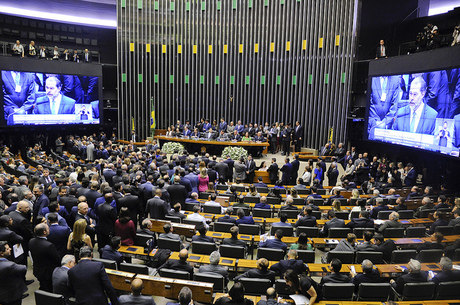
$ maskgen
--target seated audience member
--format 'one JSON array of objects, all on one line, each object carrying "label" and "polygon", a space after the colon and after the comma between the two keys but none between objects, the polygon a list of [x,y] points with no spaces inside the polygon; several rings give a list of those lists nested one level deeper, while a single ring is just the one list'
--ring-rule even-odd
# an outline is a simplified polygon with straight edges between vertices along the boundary
[{"label": "seated audience member", "polygon": [[234,210],[233,209],[232,207],[228,207],[226,211],[224,216],[218,218],[217,222],[227,222],[231,223],[236,224],[236,218],[234,218],[230,215],[232,215]]},{"label": "seated audience member", "polygon": [[306,198],[322,199],[321,195],[317,194],[317,187],[315,186],[311,186],[310,188],[311,194]]},{"label": "seated audience member", "polygon": [[252,216],[245,216],[245,214],[244,210],[240,208],[240,209],[237,210],[237,214],[238,218],[236,221],[236,223],[237,225],[242,224],[255,224],[255,223]]},{"label": "seated audience member", "polygon": [[312,216],[313,209],[312,211],[312,209],[308,207],[309,208],[305,207],[303,211],[303,216],[298,219],[294,225],[294,227],[300,227],[298,226],[307,227],[316,227],[317,222],[316,221],[316,217]]},{"label": "seated audience member", "polygon": [[365,231],[363,234],[364,242],[357,245],[356,247],[356,251],[376,251],[377,246],[371,243],[371,241],[374,235],[374,233],[370,231]]},{"label": "seated audience member", "polygon": [[283,231],[279,229],[275,231],[275,238],[273,239],[268,239],[265,241],[259,243],[259,248],[268,248],[281,249],[285,251],[285,253],[287,249],[287,245],[283,242],[281,241],[283,236]]},{"label": "seated audience member", "polygon": [[186,249],[182,249],[179,253],[179,260],[175,260],[169,259],[161,266],[158,268],[159,270],[164,269],[168,269],[185,271],[190,273],[190,278],[193,278],[193,268],[187,261],[188,256],[188,252]]},{"label": "seated audience member", "polygon": [[305,208],[309,208],[313,210],[314,211],[320,211],[319,206],[315,205],[313,202],[314,198],[311,197],[306,199],[306,204]]},{"label": "seated audience member", "polygon": [[402,294],[405,283],[414,283],[427,282],[427,272],[421,270],[421,265],[418,260],[410,259],[407,270],[405,270],[400,266],[395,266],[395,270],[396,269],[404,273],[403,275],[398,277],[396,280],[392,279],[391,278],[390,283],[395,290],[400,294]]},{"label": "seated audience member", "polygon": [[[335,252],[337,252],[346,251],[344,252],[350,251],[354,252],[356,249],[356,235],[353,233],[348,233],[346,239],[342,239],[337,245],[334,249]],[[329,252],[324,254],[321,259],[322,263],[327,263],[329,260],[328,256]]]},{"label": "seated audience member", "polygon": [[292,227],[292,225],[291,224],[286,222],[288,219],[287,215],[285,213],[281,213],[280,217],[280,221],[272,224],[272,226],[281,226]]},{"label": "seated audience member", "polygon": [[141,224],[140,229],[137,230],[137,234],[138,233],[149,235],[153,237],[151,238],[155,238],[156,237],[156,233],[151,231],[152,225],[151,219],[147,218],[143,220]]},{"label": "seated audience member", "polygon": [[454,217],[448,224],[448,225],[453,227],[457,225],[460,225],[460,209],[456,209],[454,213],[453,212]]},{"label": "seated audience member", "polygon": [[293,203],[294,201],[292,196],[290,195],[288,195],[286,201],[286,205],[282,205],[280,209],[280,212],[287,210],[298,211],[298,208],[293,205]]},{"label": "seated audience member", "polygon": [[378,229],[379,232],[383,233],[385,229],[390,228],[401,228],[403,223],[399,222],[399,213],[395,212],[392,212],[389,216],[389,220],[385,221]]},{"label": "seated audience member", "polygon": [[439,232],[435,232],[430,238],[430,241],[427,241],[419,245],[418,244],[417,251],[433,249],[439,249],[443,250],[444,248],[443,242],[444,238],[443,234]]},{"label": "seated audience member", "polygon": [[381,234],[375,234],[374,237],[374,244],[377,246],[375,251],[378,252],[382,252],[383,254],[383,258],[386,262],[390,262],[391,261],[392,251],[397,250],[396,245],[394,241],[390,239],[389,239],[385,241],[383,235]]},{"label": "seated audience member", "polygon": [[434,223],[431,224],[430,228],[427,232],[427,234],[431,235],[435,233],[436,227],[441,226],[448,226],[449,222],[446,219],[447,217],[445,212],[439,211],[435,211],[437,212],[434,212],[433,216],[435,220]]},{"label": "seated audience member", "polygon": [[250,207],[249,204],[244,203],[244,197],[240,195],[236,198],[237,202],[232,205],[234,209],[241,208],[248,208]]},{"label": "seated audience member", "polygon": [[362,266],[363,273],[358,274],[354,273],[351,273],[352,278],[352,282],[355,286],[355,291],[357,292],[360,284],[363,283],[377,283],[382,282],[379,271],[378,270],[373,268],[373,264],[370,260],[366,259],[362,262],[361,266]]},{"label": "seated audience member", "polygon": [[361,211],[359,215],[359,218],[354,218],[345,226],[351,229],[358,228],[374,228],[374,220],[373,220],[369,218],[369,212],[364,210],[365,211]]},{"label": "seated audience member", "polygon": [[397,212],[401,210],[407,210],[407,205],[405,203],[405,199],[401,197],[398,197],[396,200],[396,204],[393,208],[393,210]]},{"label": "seated audience member", "polygon": [[236,282],[229,291],[227,296],[225,296],[221,297],[214,302],[214,305],[254,305],[253,301],[250,300],[244,297],[245,295],[245,290],[243,284]]},{"label": "seated audience member", "polygon": [[445,195],[441,195],[438,197],[438,201],[434,208],[435,209],[437,210],[442,208],[443,209],[450,209],[451,207],[447,202],[447,197]]},{"label": "seated audience member", "polygon": [[225,210],[221,205],[220,203],[215,201],[217,197],[215,193],[214,193],[210,195],[210,200],[206,202],[205,202],[204,206],[210,206],[219,207],[220,209],[220,213],[223,214]]},{"label": "seated audience member", "polygon": [[176,203],[173,207],[173,209],[168,212],[168,216],[179,217],[181,220],[186,218],[186,214],[185,216],[181,211],[181,205],[180,203]]},{"label": "seated audience member", "polygon": [[101,257],[103,259],[111,260],[116,261],[119,266],[123,261],[124,260],[122,254],[117,250],[120,248],[121,244],[121,239],[119,236],[115,236],[111,238],[110,243],[106,245],[102,248]]},{"label": "seated audience member", "polygon": [[54,269],[52,276],[53,293],[63,295],[65,300],[66,300],[73,295],[68,285],[68,270],[74,267],[76,263],[74,255],[65,255],[61,260],[61,266]]},{"label": "seated audience member", "polygon": [[263,182],[263,178],[262,177],[258,177],[258,182],[256,183],[254,183],[254,185],[257,189],[258,186],[259,188],[264,187],[268,187],[266,186],[268,185]]},{"label": "seated audience member", "polygon": [[203,216],[199,214],[201,210],[201,209],[200,205],[195,205],[193,208],[193,213],[188,215],[186,219],[188,220],[201,221],[206,228],[209,228],[209,226],[206,222],[206,218]]},{"label": "seated audience member", "polygon": [[271,266],[270,270],[274,271],[276,274],[282,276],[289,269],[295,270],[294,271],[299,274],[302,274],[307,271],[307,269],[303,261],[298,259],[297,251],[292,249],[288,251],[287,258],[286,260],[281,260],[277,263]]},{"label": "seated audience member", "polygon": [[214,239],[211,237],[210,236],[206,236],[207,230],[207,228],[206,227],[201,225],[197,229],[199,233],[199,235],[194,235],[192,238],[192,242],[195,241],[213,243],[215,243]]},{"label": "seated audience member", "polygon": [[329,210],[327,214],[328,219],[329,219],[324,225],[321,231],[320,230],[320,235],[325,237],[328,236],[330,227],[331,228],[343,228],[345,227],[345,223],[344,220],[340,219],[339,219],[335,216],[335,212],[331,210]]},{"label": "seated audience member", "polygon": [[442,282],[447,282],[460,281],[460,271],[458,270],[453,270],[453,266],[452,261],[450,258],[446,257],[442,257],[439,264],[441,267],[442,271],[436,274],[430,281],[431,281],[437,284],[437,285]]},{"label": "seated audience member", "polygon": [[260,202],[255,204],[254,208],[259,209],[271,209],[271,205],[267,204],[267,198],[264,196],[263,195],[260,199]]},{"label": "seated audience member", "polygon": [[326,283],[350,283],[351,280],[348,274],[341,274],[340,271],[342,268],[342,263],[339,259],[335,258],[331,260],[330,265],[330,269],[333,272],[321,278],[320,286],[322,286]]},{"label": "seated audience member", "polygon": [[238,236],[239,232],[239,228],[237,226],[233,226],[230,230],[231,237],[223,239],[222,244],[222,245],[226,245],[244,247],[246,250],[247,245],[245,241],[239,239]]},{"label": "seated audience member", "polygon": [[193,305],[194,303],[192,299],[192,291],[189,287],[185,286],[183,286],[178,295],[178,297],[179,303],[175,303],[169,302],[165,304],[167,305]]},{"label": "seated audience member", "polygon": [[284,275],[284,280],[286,281],[286,285],[290,287],[290,289],[293,293],[302,295],[308,298],[310,304],[314,304],[317,301],[321,300],[321,290],[318,284],[312,279],[310,277],[301,275],[300,277],[296,272],[292,270],[288,270]]},{"label": "seated audience member", "polygon": [[332,205],[333,201],[337,199],[344,198],[340,193],[340,190],[338,189],[334,189],[333,194],[333,195],[329,197],[327,201],[327,205]]},{"label": "seated audience member", "polygon": [[198,200],[198,193],[194,192],[190,195],[190,198],[186,198],[186,201],[184,202],[189,203],[200,204],[200,202]]},{"label": "seated audience member", "polygon": [[177,240],[181,241],[181,248],[184,248],[184,246],[179,235],[174,233],[173,232],[173,228],[170,223],[166,223],[163,227],[164,233],[160,233],[159,236],[159,238],[171,239],[172,240]]},{"label": "seated audience member", "polygon": [[251,184],[248,189],[249,189],[249,190],[245,197],[258,198],[262,197],[261,196],[257,191],[255,185]]},{"label": "seated audience member", "polygon": [[415,218],[421,218],[423,214],[423,211],[435,209],[431,199],[428,197],[424,197],[422,200],[422,206],[418,207],[415,212],[414,215]]},{"label": "seated audience member", "polygon": [[271,287],[267,289],[266,296],[266,300],[261,300],[257,302],[257,305],[281,305],[285,303],[278,303],[278,297],[276,291],[273,287]]},{"label": "seated audience member", "polygon": [[382,211],[386,211],[390,209],[389,208],[385,203],[384,199],[382,198],[376,198],[375,203],[378,205],[374,207],[373,208],[371,212],[371,218],[376,219],[378,218],[378,212]]},{"label": "seated audience member", "polygon": [[120,295],[119,302],[122,305],[131,305],[135,304],[144,305],[155,305],[155,303],[152,296],[143,296],[141,293],[144,287],[142,279],[136,278],[131,281],[131,294]]},{"label": "seated audience member", "polygon": [[228,269],[226,267],[220,266],[219,267],[220,257],[221,257],[219,252],[218,251],[214,251],[210,254],[209,258],[210,264],[208,265],[202,265],[199,269],[199,273],[209,273],[218,274],[223,276],[225,280],[225,285],[228,283],[229,279]]},{"label": "seated audience member", "polygon": [[374,195],[366,201],[368,205],[376,206],[379,204],[375,201],[379,198],[382,198],[378,189],[374,189],[372,194]]},{"label": "seated audience member", "polygon": [[298,239],[297,243],[291,245],[290,249],[297,250],[310,250],[312,249],[312,245],[309,243],[308,242],[308,238],[306,233],[300,233],[299,237],[298,235]]},{"label": "seated audience member", "polygon": [[257,260],[257,268],[253,269],[251,269],[240,275],[234,278],[235,281],[239,281],[239,279],[244,278],[252,278],[265,279],[269,279],[273,285],[275,281],[275,272],[268,269],[269,265],[269,261],[265,258],[261,258]]},{"label": "seated audience member", "polygon": [[417,186],[413,186],[411,189],[410,193],[406,196],[406,200],[409,200],[421,197],[421,194],[419,192],[419,188]]}]

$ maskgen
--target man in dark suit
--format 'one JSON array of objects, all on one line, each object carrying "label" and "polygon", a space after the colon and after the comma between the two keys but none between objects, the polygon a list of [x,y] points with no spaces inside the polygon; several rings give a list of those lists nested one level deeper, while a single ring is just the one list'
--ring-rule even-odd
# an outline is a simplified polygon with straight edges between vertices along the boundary
[{"label": "man in dark suit", "polygon": [[374,228],[374,221],[371,219],[369,219],[369,212],[367,211],[361,211],[359,215],[359,218],[354,218],[345,226],[353,230],[355,228]]},{"label": "man in dark suit", "polygon": [[106,245],[110,243],[110,236],[113,236],[115,222],[117,219],[117,214],[116,209],[109,204],[113,201],[113,195],[110,193],[105,194],[105,195],[105,202],[97,206],[96,210],[96,214],[98,217],[98,221],[95,228],[96,228],[98,243],[98,248],[101,249]]},{"label": "man in dark suit", "polygon": [[227,160],[226,158],[223,162],[227,164],[228,166],[228,181],[232,181],[233,177],[233,172],[234,160],[232,160],[230,156],[227,156]]},{"label": "man in dark suit", "polygon": [[13,220],[12,219],[9,215],[4,215],[0,216],[0,241],[6,241],[10,247],[12,249],[13,245],[20,244],[23,242],[23,238],[9,228],[12,224]]},{"label": "man in dark suit", "polygon": [[[150,214],[151,219],[165,219],[165,215],[169,214],[168,213],[168,207],[167,203],[163,200],[161,199],[162,193],[161,189],[156,189],[154,198],[148,200],[146,206],[146,214]],[[186,189],[182,185],[178,185],[181,186],[184,190]]]},{"label": "man in dark suit", "polygon": [[3,90],[4,102],[4,109],[5,119],[8,120],[8,116],[15,113],[22,114],[31,113],[35,99],[35,89],[34,74],[30,73],[13,71],[2,71]]},{"label": "man in dark suit", "polygon": [[82,305],[90,305],[97,304],[108,305],[107,296],[110,298],[112,305],[119,305],[119,303],[114,289],[105,271],[104,265],[99,262],[91,261],[92,253],[91,248],[85,246],[80,249],[80,260],[78,264],[68,271],[69,286],[76,298],[77,304]]},{"label": "man in dark suit", "polygon": [[220,257],[221,257],[218,251],[214,251],[210,254],[209,258],[210,264],[208,265],[202,265],[199,269],[199,273],[208,273],[221,275],[224,277],[225,281],[225,285],[227,284],[229,280],[228,275],[228,271],[226,267],[220,266],[219,267]]},{"label": "man in dark suit", "polygon": [[427,271],[421,271],[421,265],[419,261],[412,259],[410,259],[407,270],[405,270],[399,266],[395,266],[395,269],[405,273],[403,275],[398,277],[396,281],[391,278],[390,283],[395,290],[400,294],[403,292],[404,285],[407,283],[414,283],[427,282]]},{"label": "man in dark suit", "polygon": [[194,235],[192,238],[192,242],[196,241],[200,242],[215,243],[214,239],[212,237],[208,236],[206,236],[207,230],[206,226],[202,225],[200,225],[196,228],[199,233],[199,235]]},{"label": "man in dark suit", "polygon": [[378,271],[373,269],[373,264],[370,260],[366,259],[361,263],[362,267],[363,273],[359,274],[353,273],[351,273],[352,277],[352,282],[355,286],[355,291],[358,292],[359,285],[362,283],[378,283],[382,281],[382,280]]},{"label": "man in dark suit", "polygon": [[374,243],[377,247],[375,251],[384,253],[383,254],[383,258],[386,262],[390,262],[391,261],[392,251],[397,250],[396,245],[394,241],[390,239],[389,239],[385,241],[383,235],[381,234],[375,234],[374,237]]},{"label": "man in dark suit", "polygon": [[395,212],[392,212],[389,216],[389,220],[384,222],[378,229],[378,231],[382,233],[388,228],[401,228],[403,223],[399,222],[399,213]]},{"label": "man in dark suit", "polygon": [[127,185],[123,187],[123,192],[124,196],[118,199],[117,208],[119,210],[123,207],[127,207],[131,219],[134,223],[136,229],[138,221],[137,217],[141,209],[139,197],[131,194],[131,185]]},{"label": "man in dark suit", "polygon": [[298,219],[296,223],[293,225],[296,227],[302,226],[305,227],[315,227],[316,225],[316,217],[312,216],[312,213],[314,211],[310,208],[304,208],[303,213],[304,216]]},{"label": "man in dark suit", "polygon": [[63,295],[66,300],[73,295],[69,287],[68,282],[68,271],[76,265],[75,257],[72,255],[65,255],[61,261],[61,266],[55,268],[52,274],[53,293]]},{"label": "man in dark suit", "polygon": [[412,163],[408,163],[407,166],[407,174],[405,179],[404,180],[404,185],[407,186],[414,186],[416,182],[417,174],[415,169]]},{"label": "man in dark suit", "polygon": [[8,214],[12,218],[13,222],[10,229],[23,238],[22,246],[24,251],[24,254],[15,259],[15,262],[22,264],[27,265],[27,254],[29,249],[28,245],[30,240],[33,236],[32,225],[30,219],[30,213],[29,215],[30,208],[29,203],[25,201],[19,201],[16,207],[16,210]]},{"label": "man in dark suit", "polygon": [[[378,214],[381,211],[385,211],[389,210],[389,208],[385,203],[384,198],[378,197],[376,199],[375,197],[375,202],[376,206],[372,209],[370,217],[377,220]],[[379,192],[376,190],[374,190],[374,194],[376,194],[376,191]],[[378,193],[376,196],[380,196]],[[372,204],[372,200],[370,203]]]},{"label": "man in dark suit", "polygon": [[290,123],[288,123],[286,127],[281,132],[281,138],[283,146],[283,150],[282,155],[284,155],[288,156],[290,152],[290,146],[292,129]]},{"label": "man in dark suit", "polygon": [[277,275],[283,276],[285,272],[289,269],[295,270],[297,274],[301,274],[306,273],[307,269],[303,261],[298,259],[297,251],[292,249],[290,251],[289,249],[287,256],[287,260],[281,260],[277,263],[271,266],[270,270],[274,271]]},{"label": "man in dark suit", "polygon": [[442,282],[447,282],[460,281],[460,271],[458,270],[453,270],[453,266],[452,261],[450,258],[446,257],[442,257],[439,264],[441,267],[442,271],[436,274],[431,280],[433,282],[437,284],[437,285]]},{"label": "man in dark suit", "polygon": [[226,222],[236,224],[236,218],[232,218],[231,216],[233,212],[234,211],[232,207],[228,207],[225,213],[225,215],[217,219],[217,222]]},{"label": "man in dark suit", "polygon": [[47,240],[54,244],[61,258],[64,256],[67,250],[67,244],[68,238],[70,234],[70,228],[66,226],[62,226],[58,224],[58,218],[56,214],[48,214],[48,221],[50,225],[49,228],[49,235],[47,236]]},{"label": "man in dark suit", "polygon": [[17,264],[7,259],[11,256],[11,249],[6,241],[0,241],[0,278],[2,279],[0,282],[0,303],[5,305],[9,304],[20,305],[22,304],[22,296],[27,290],[25,279],[27,268],[26,266]]},{"label": "man in dark suit", "polygon": [[96,181],[92,181],[90,188],[84,195],[86,197],[87,201],[88,204],[90,208],[94,208],[95,203],[98,198],[103,196],[102,195],[98,190],[99,188],[99,183]]},{"label": "man in dark suit", "polygon": [[279,174],[278,172],[279,170],[278,166],[276,162],[276,158],[272,158],[271,163],[267,171],[269,173],[269,177],[271,184],[275,184],[278,180]]},{"label": "man in dark suit", "polygon": [[322,230],[320,231],[321,235],[322,236],[327,237],[329,232],[329,229],[332,228],[343,228],[345,227],[345,223],[344,220],[340,219],[339,219],[335,216],[335,212],[333,210],[329,210],[328,213],[328,219],[329,219],[324,225]]},{"label": "man in dark suit", "polygon": [[223,245],[235,246],[247,248],[247,245],[245,241],[238,239],[239,229],[237,226],[233,226],[230,230],[231,237],[223,239],[222,244]]},{"label": "man in dark suit", "polygon": [[295,185],[297,181],[298,176],[298,172],[300,165],[299,159],[299,155],[295,153],[294,160],[290,163],[292,167],[292,172],[290,182],[291,185]]},{"label": "man in dark suit", "polygon": [[339,259],[335,258],[333,258],[330,263],[330,268],[333,272],[321,278],[320,286],[322,286],[326,283],[350,283],[351,280],[348,274],[341,274],[340,271],[342,267],[342,263]]},{"label": "man in dark suit", "polygon": [[52,274],[55,268],[60,265],[60,258],[58,253],[54,244],[47,240],[47,236],[49,235],[49,230],[48,225],[41,223],[35,227],[34,232],[36,236],[29,241],[29,248],[33,261],[33,274],[39,281],[41,290],[52,292]]},{"label": "man in dark suit", "polygon": [[175,260],[171,259],[167,260],[163,265],[158,268],[158,270],[164,269],[168,269],[185,271],[190,273],[190,278],[193,278],[193,268],[187,261],[188,256],[188,252],[186,249],[182,249],[179,253],[179,260]]},{"label": "man in dark suit", "polygon": [[245,165],[246,167],[246,176],[247,182],[252,184],[254,179],[256,167],[255,161],[253,159],[252,155],[248,155],[248,158]]},{"label": "man in dark suit", "polygon": [[337,168],[337,164],[336,162],[332,162],[329,168],[326,173],[326,175],[328,178],[328,182],[329,186],[336,186],[338,177],[339,176],[339,172]]},{"label": "man in dark suit", "polygon": [[426,83],[421,77],[417,77],[412,81],[409,96],[409,104],[406,106],[399,109],[394,120],[393,129],[403,131],[422,134],[434,134],[436,119],[438,113],[424,102],[425,95],[427,90]]},{"label": "man in dark suit", "polygon": [[257,305],[281,305],[286,303],[279,303],[278,300],[278,296],[275,289],[272,287],[271,287],[267,289],[266,296],[266,300],[261,300],[257,302]]},{"label": "man in dark suit", "polygon": [[292,164],[288,161],[290,161],[289,158],[285,158],[285,163],[280,170],[282,173],[282,181],[283,185],[287,185],[290,184],[292,172],[293,171],[292,166]]},{"label": "man in dark suit", "polygon": [[259,248],[266,248],[281,249],[286,252],[287,248],[287,245],[283,242],[282,241],[283,236],[283,232],[281,229],[277,229],[275,233],[275,238],[273,239],[268,239],[264,241],[259,243]]},{"label": "man in dark suit", "polygon": [[143,282],[140,278],[136,278],[131,281],[131,288],[132,294],[120,296],[119,300],[120,304],[125,305],[130,305],[134,304],[139,305],[155,305],[155,303],[152,296],[145,296],[141,295],[144,285],[143,287]]},{"label": "man in dark suit", "polygon": [[257,260],[257,268],[251,269],[250,269],[244,273],[234,278],[235,282],[240,280],[238,279],[245,278],[269,279],[273,285],[275,281],[275,272],[268,269],[269,265],[269,261],[265,258],[261,258]]},{"label": "man in dark suit", "polygon": [[50,202],[49,198],[44,194],[44,189],[42,185],[36,185],[33,190],[36,199],[33,205],[33,219],[35,224],[35,220],[40,213],[41,215],[41,212],[43,208],[48,206]]},{"label": "man in dark suit", "polygon": [[376,57],[375,59],[383,58],[387,58],[387,52],[384,40],[380,40],[379,45],[376,49]]},{"label": "man in dark suit", "polygon": [[174,184],[171,185],[167,187],[167,190],[170,195],[170,202],[174,203],[174,204],[178,202],[185,205],[185,201],[187,197],[187,192],[186,187],[180,184],[180,177],[175,175],[174,180]]},{"label": "man in dark suit", "polygon": [[219,179],[220,183],[224,183],[228,181],[229,177],[229,168],[228,164],[225,163],[223,159],[220,159],[218,163],[217,162],[215,166],[215,170],[219,175]]},{"label": "man in dark suit", "polygon": [[61,82],[58,78],[54,77],[48,77],[46,80],[46,84],[45,88],[46,92],[46,96],[41,97],[37,99],[33,112],[35,114],[75,114],[75,100],[61,94],[61,90],[62,86]]},{"label": "man in dark suit", "polygon": [[294,135],[295,151],[300,153],[303,140],[303,127],[301,126],[299,121],[296,121],[294,129]]},{"label": "man in dark suit", "polygon": [[90,236],[93,243],[94,244],[96,232],[95,228],[95,224],[96,224],[95,220],[88,216],[89,209],[88,204],[85,202],[80,202],[77,207],[78,209],[77,213],[75,216],[75,222],[80,219],[84,219],[87,223],[85,233],[89,235]]}]

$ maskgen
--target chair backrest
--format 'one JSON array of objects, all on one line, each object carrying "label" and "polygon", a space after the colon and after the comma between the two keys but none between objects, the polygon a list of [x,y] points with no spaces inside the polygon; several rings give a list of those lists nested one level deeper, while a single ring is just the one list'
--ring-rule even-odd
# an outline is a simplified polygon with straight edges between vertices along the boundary
[{"label": "chair backrest", "polygon": [[243,200],[246,203],[259,203],[260,201],[260,197],[245,196]]},{"label": "chair backrest", "polygon": [[317,227],[308,227],[299,226],[296,230],[296,234],[298,237],[301,233],[305,233],[307,236],[308,237],[318,237],[319,235],[319,228]]},{"label": "chair backrest", "polygon": [[357,264],[361,264],[363,260],[368,259],[374,264],[382,264],[384,263],[383,258],[383,253],[381,252],[363,251],[360,251],[356,252],[356,262]]},{"label": "chair backrest", "polygon": [[358,290],[358,301],[387,301],[390,295],[391,287],[390,283],[360,283]]},{"label": "chair backrest", "polygon": [[315,251],[313,250],[297,250],[298,258],[300,260],[301,260],[305,263],[314,263],[315,261]]},{"label": "chair backrest", "polygon": [[438,226],[435,228],[435,232],[439,232],[443,234],[444,236],[447,235],[453,235],[454,233],[454,228],[451,226]]},{"label": "chair backrest", "polygon": [[165,215],[165,219],[175,223],[181,223],[181,218],[176,216]]},{"label": "chair backrest", "polygon": [[363,238],[363,234],[365,231],[369,231],[374,233],[375,231],[375,229],[373,228],[355,228],[354,227],[353,232],[356,236],[358,238]]},{"label": "chair backrest", "polygon": [[225,278],[221,275],[216,273],[206,272],[204,273],[194,273],[193,278],[194,281],[204,282],[213,283],[213,292],[223,292],[226,290],[225,283]]},{"label": "chair backrest", "polygon": [[181,249],[181,241],[179,240],[174,240],[160,237],[157,241],[158,248],[163,249],[169,249],[172,251],[180,251]]},{"label": "chair backrest", "polygon": [[460,233],[460,224],[456,225],[454,227],[454,233],[455,235],[459,235]]},{"label": "chair backrest", "polygon": [[349,216],[349,212],[347,211],[337,211],[339,212],[335,212],[335,216],[339,219],[346,220],[348,220]]},{"label": "chair backrest", "polygon": [[282,249],[264,248],[258,248],[257,255],[257,259],[261,258],[265,258],[270,261],[276,261],[283,260],[285,255],[284,251]]},{"label": "chair backrest", "polygon": [[253,217],[257,217],[270,218],[272,217],[272,211],[271,209],[267,209],[253,208],[252,213]]},{"label": "chair backrest", "polygon": [[348,233],[351,233],[351,229],[349,228],[330,228],[328,233],[328,237],[331,238],[346,238]]},{"label": "chair backrest", "polygon": [[292,294],[290,287],[287,285],[285,280],[283,279],[277,279],[275,282],[275,290],[278,295],[282,297],[286,297]]},{"label": "chair backrest", "polygon": [[333,251],[328,252],[327,257],[327,262],[330,263],[330,261],[334,258],[335,258],[339,259],[342,263],[347,264],[353,264],[354,260],[354,254],[356,254],[352,251],[337,251],[331,250]]},{"label": "chair backrest", "polygon": [[322,212],[320,211],[312,211],[312,216],[316,218],[317,220],[321,219],[322,215]]},{"label": "chair backrest", "polygon": [[193,211],[194,205],[195,207],[196,203],[185,202],[183,205],[183,210],[188,211]]},{"label": "chair backrest", "polygon": [[355,288],[354,284],[350,283],[325,283],[323,286],[323,298],[327,300],[352,300]]},{"label": "chair backrest", "polygon": [[187,224],[198,226],[200,226],[204,223],[202,221],[189,219],[184,219],[183,218],[182,223]]},{"label": "chair backrest", "polygon": [[320,206],[324,205],[324,199],[322,198],[315,198],[312,200],[312,204],[317,205],[315,206]]},{"label": "chair backrest", "polygon": [[146,248],[150,246],[150,243],[154,237],[150,235],[147,234],[137,233],[136,236],[134,243],[134,245],[139,246]]},{"label": "chair backrest", "polygon": [[256,235],[260,235],[261,229],[261,227],[257,224],[240,224],[238,225],[239,229],[239,233],[241,234]]},{"label": "chair backrest", "polygon": [[217,184],[216,187],[217,190],[223,191],[227,191],[229,187],[228,185],[221,184]]},{"label": "chair backrest", "polygon": [[63,295],[57,294],[52,293],[41,290],[36,290],[34,293],[35,297],[35,301],[36,305],[66,305],[66,302]]},{"label": "chair backrest", "polygon": [[434,297],[435,289],[435,283],[433,282],[423,282],[421,283],[408,283],[404,284],[403,292],[402,295],[402,299],[405,300],[428,300],[433,298]]},{"label": "chair backrest", "polygon": [[303,198],[293,198],[293,204],[296,205],[304,205],[305,199]]},{"label": "chair backrest", "polygon": [[208,197],[212,194],[211,193],[205,192],[201,192],[199,195],[199,199],[204,199],[206,200],[210,198]]},{"label": "chair backrest", "polygon": [[243,259],[245,256],[245,249],[244,247],[225,245],[220,245],[219,250],[220,254],[222,257],[239,258]]},{"label": "chair backrest", "polygon": [[244,186],[240,186],[234,185],[236,191],[239,192],[244,192],[246,191],[246,187]]},{"label": "chair backrest", "polygon": [[234,214],[235,216],[236,214],[239,209],[243,210],[245,216],[247,216],[251,213],[249,213],[249,208],[247,207],[235,207],[233,208]]},{"label": "chair backrest", "polygon": [[256,187],[257,192],[265,194],[268,194],[269,190],[269,188],[267,187]]},{"label": "chair backrest", "polygon": [[93,261],[95,261],[103,263],[104,267],[104,268],[116,270],[117,269],[117,265],[116,261],[112,260],[97,258],[92,258]]},{"label": "chair backrest", "polygon": [[418,260],[422,263],[435,263],[439,262],[441,257],[443,256],[443,250],[439,249],[429,249],[427,250],[421,250],[418,255]]},{"label": "chair backrest", "polygon": [[438,285],[436,293],[436,299],[439,300],[449,300],[460,299],[460,281],[454,281],[452,282],[440,282]]},{"label": "chair backrest", "polygon": [[411,258],[414,259],[415,259],[417,255],[417,251],[415,250],[393,250],[392,253],[391,259],[391,263],[400,264],[404,264],[408,263]]},{"label": "chair backrest", "polygon": [[460,249],[456,249],[454,253],[454,261],[459,261],[460,259]]},{"label": "chair backrest", "polygon": [[405,228],[386,228],[383,232],[383,236],[386,238],[403,238],[405,233]]},{"label": "chair backrest", "polygon": [[276,231],[279,229],[280,230],[282,230],[283,234],[283,236],[293,236],[294,228],[291,226],[272,226],[271,229],[271,235],[274,236]]},{"label": "chair backrest", "polygon": [[351,219],[355,218],[359,218],[359,216],[361,212],[362,211],[351,211],[351,215],[350,217]]},{"label": "chair backrest", "polygon": [[242,278],[238,280],[244,285],[245,289],[245,293],[249,295],[255,295],[259,296],[265,294],[268,288],[272,286],[271,281],[268,279],[252,278]]},{"label": "chair backrest", "polygon": [[398,212],[398,213],[400,217],[400,219],[413,219],[414,215],[414,211],[412,210],[401,210],[399,211]]},{"label": "chair backrest", "polygon": [[168,278],[179,279],[186,280],[190,280],[190,273],[186,271],[180,270],[176,270],[164,268],[160,269],[159,268],[159,272],[160,276]]},{"label": "chair backrest", "polygon": [[377,215],[377,218],[383,220],[387,220],[389,219],[389,215],[394,211],[379,211]]},{"label": "chair backrest", "polygon": [[267,204],[280,204],[281,200],[280,198],[274,197],[267,197]]},{"label": "chair backrest", "polygon": [[214,231],[219,232],[229,233],[230,232],[230,228],[231,228],[236,225],[235,224],[227,222],[214,222],[213,226],[214,230]]},{"label": "chair backrest", "polygon": [[300,212],[300,210],[280,210],[279,214],[281,215],[282,214],[286,215],[288,219],[296,219]]},{"label": "chair backrest", "polygon": [[317,194],[320,195],[326,195],[327,191],[326,189],[317,189]]},{"label": "chair backrest", "polygon": [[408,227],[407,229],[406,227],[405,236],[408,237],[425,237],[426,233],[426,228],[424,227]]},{"label": "chair backrest", "polygon": [[121,271],[134,273],[139,274],[149,275],[149,271],[148,266],[144,265],[128,263],[121,263],[119,267],[120,272]]},{"label": "chair backrest", "polygon": [[437,210],[433,209],[428,209],[430,210],[422,210],[421,209],[420,218],[426,218],[431,214],[435,214],[433,213]]},{"label": "chair backrest", "polygon": [[307,195],[311,193],[310,190],[311,189],[297,189],[297,193],[300,195]]},{"label": "chair backrest", "polygon": [[192,251],[194,254],[198,254],[209,255],[214,251],[216,250],[216,245],[213,243],[196,241],[192,241],[191,245],[192,247]]},{"label": "chair backrest", "polygon": [[203,211],[204,213],[217,214],[221,214],[222,210],[223,209],[219,206],[215,206],[203,205]]}]

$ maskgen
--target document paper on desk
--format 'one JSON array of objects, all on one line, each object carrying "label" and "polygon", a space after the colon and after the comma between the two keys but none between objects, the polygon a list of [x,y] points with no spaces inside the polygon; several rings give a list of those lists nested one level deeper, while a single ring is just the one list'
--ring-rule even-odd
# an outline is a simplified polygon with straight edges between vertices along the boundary
[{"label": "document paper on desk", "polygon": [[307,298],[303,295],[298,294],[294,294],[289,296],[294,301],[296,305],[305,305],[309,304],[309,299]]}]

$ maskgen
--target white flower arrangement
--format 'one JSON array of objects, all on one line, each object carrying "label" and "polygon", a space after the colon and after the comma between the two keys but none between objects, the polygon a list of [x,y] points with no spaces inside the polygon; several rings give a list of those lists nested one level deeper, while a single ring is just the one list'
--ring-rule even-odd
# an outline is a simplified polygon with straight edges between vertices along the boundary
[{"label": "white flower arrangement", "polygon": [[162,146],[161,150],[166,153],[169,154],[177,153],[182,154],[185,149],[183,145],[179,143],[175,142],[167,142]]},{"label": "white flower arrangement", "polygon": [[230,156],[230,158],[234,160],[238,160],[242,157],[246,159],[248,155],[248,151],[241,147],[235,146],[228,146],[223,150],[222,155],[223,156]]}]

